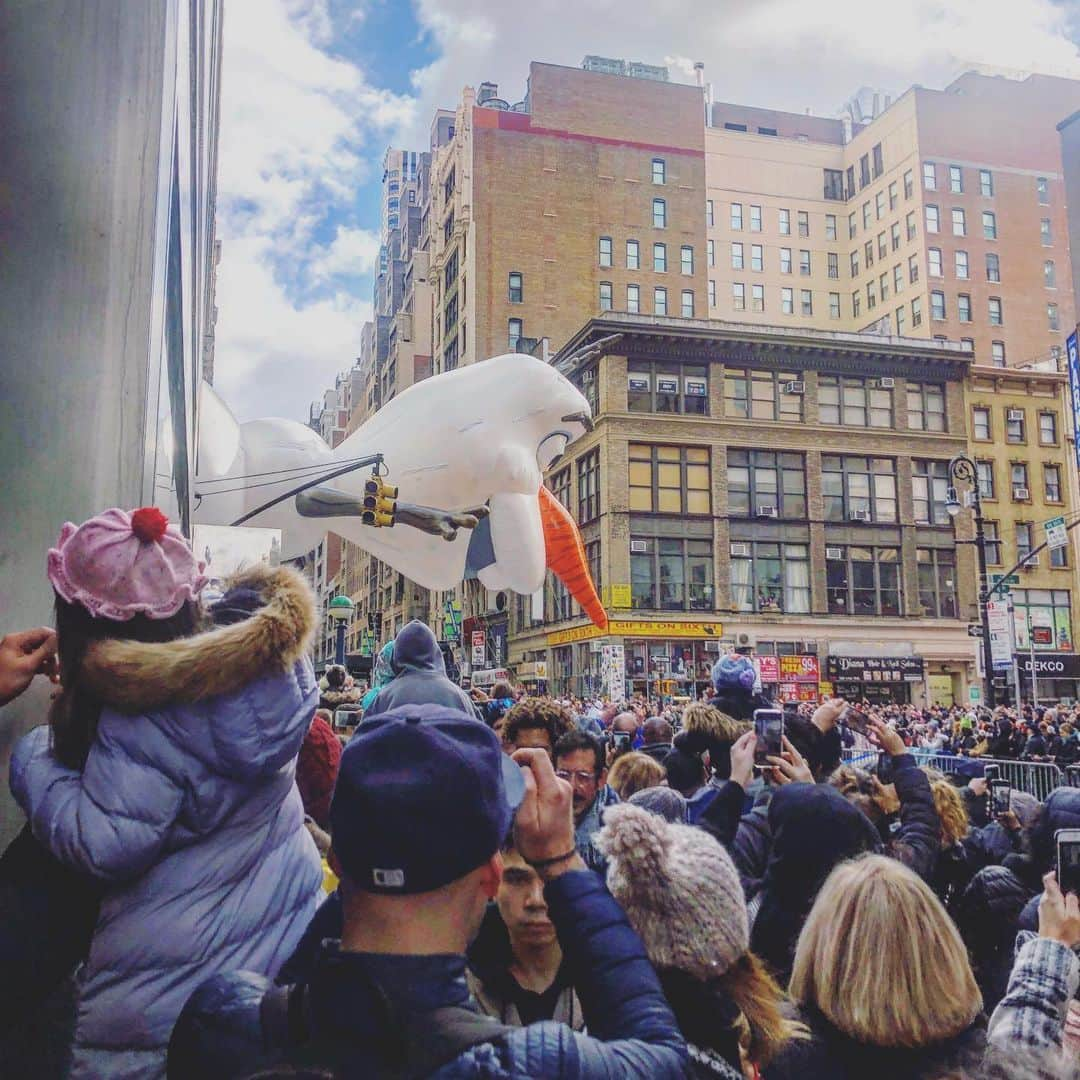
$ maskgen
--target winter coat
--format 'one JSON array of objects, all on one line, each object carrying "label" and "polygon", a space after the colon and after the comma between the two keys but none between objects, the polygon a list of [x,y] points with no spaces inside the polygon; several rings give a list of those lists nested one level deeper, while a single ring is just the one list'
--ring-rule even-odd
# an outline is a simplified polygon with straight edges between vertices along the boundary
[{"label": "winter coat", "polygon": [[141,1077],[161,1075],[170,1030],[187,997],[209,974],[241,967],[271,975],[293,949],[315,909],[322,877],[319,856],[303,824],[303,809],[294,781],[294,762],[319,696],[307,651],[317,623],[311,591],[294,570],[257,568],[243,578],[260,586],[268,605],[248,620],[167,644],[107,640],[90,647],[81,672],[106,703],[83,771],[64,768],[50,752],[48,728],[36,728],[18,743],[11,762],[11,788],[38,838],[65,864],[93,875],[107,886],[88,958],[82,970],[73,1073],[77,1077]]},{"label": "winter coat", "polygon": [[768,815],[768,809],[772,796],[772,790],[766,787],[758,796],[752,809],[741,817],[729,850],[738,871],[745,896],[748,902],[754,899],[760,892],[768,862],[772,841]]},{"label": "winter coat", "polygon": [[885,851],[927,881],[931,879],[936,864],[939,845],[940,822],[934,804],[929,782],[912,755],[904,754],[891,758],[892,778],[900,804],[899,817],[886,842]]},{"label": "winter coat", "polygon": [[952,911],[975,874],[986,866],[999,864],[1009,855],[1017,850],[1020,840],[1020,832],[1005,829],[996,821],[982,829],[973,829],[957,843],[939,851],[934,873],[930,883],[935,892],[948,909]]},{"label": "winter coat", "polygon": [[296,780],[306,814],[310,816],[321,829],[329,830],[329,807],[337,777],[342,751],[341,744],[331,727],[321,716],[315,716],[304,739],[297,759]]},{"label": "winter coat", "polygon": [[620,802],[619,795],[606,783],[598,792],[594,800],[579,823],[575,827],[575,847],[588,867],[600,874],[602,878],[606,878],[607,863],[605,858],[596,846],[595,838],[603,826],[603,815],[606,807]]},{"label": "winter coat", "polygon": [[918,1048],[880,1047],[858,1042],[838,1030],[816,1009],[802,1010],[799,1017],[810,1029],[811,1038],[804,1040],[791,1040],[763,1073],[764,1080],[918,1080],[935,1080],[953,1070],[963,1075],[971,1075],[981,1062],[985,1041],[985,1030],[979,1020],[953,1038]]},{"label": "winter coat", "polygon": [[363,712],[366,718],[406,705],[417,704],[437,704],[462,711],[475,718],[477,714],[472,701],[466,693],[447,678],[442,654],[434,634],[424,623],[414,619],[401,630],[394,641],[391,665],[394,675],[393,680],[380,690]]},{"label": "winter coat", "polygon": [[[556,1077],[568,1080],[599,1080],[617,1076],[642,1080],[674,1080],[685,1075],[686,1047],[642,944],[620,908],[594,873],[567,872],[546,886],[545,896],[591,1036],[549,1021],[518,1028],[467,1049],[432,1075],[440,1080],[472,1078]],[[299,1062],[338,1070],[341,1076],[367,1077],[375,1072],[375,1056],[396,1030],[386,1013],[405,1019],[446,1006],[470,1007],[463,956],[396,956],[341,953],[333,944],[322,949],[305,989],[310,1008],[304,1012],[311,1036],[303,1045],[270,1039],[260,1010],[269,980],[244,973],[210,979],[190,999],[175,1029],[169,1053],[169,1076],[206,1080],[247,1075],[281,1062]]]},{"label": "winter coat", "polygon": [[798,935],[820,888],[833,868],[843,860],[880,847],[879,835],[866,816],[829,785],[794,783],[778,788],[769,803],[768,814],[772,843],[761,891],[761,902],[751,933],[750,949],[769,965],[782,985],[788,981]]}]

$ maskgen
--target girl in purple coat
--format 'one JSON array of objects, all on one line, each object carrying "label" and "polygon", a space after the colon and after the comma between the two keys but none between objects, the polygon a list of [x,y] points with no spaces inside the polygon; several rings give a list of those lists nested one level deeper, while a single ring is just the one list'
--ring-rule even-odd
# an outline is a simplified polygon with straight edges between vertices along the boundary
[{"label": "girl in purple coat", "polygon": [[96,878],[106,887],[89,955],[79,975],[79,1007],[72,1077],[163,1077],[167,1043],[176,1017],[191,991],[214,972],[247,969],[272,975],[293,950],[316,907],[322,873],[294,782],[295,760],[317,702],[318,689],[307,653],[317,623],[311,591],[293,570],[259,566],[230,583],[256,611],[238,623],[205,631],[197,597],[206,581],[183,535],[153,507],[131,513],[113,508],[77,527],[67,523],[48,559],[48,575],[55,591],[62,691],[53,704],[48,724],[31,731],[16,745],[11,764],[11,788],[38,838],[59,860]]}]

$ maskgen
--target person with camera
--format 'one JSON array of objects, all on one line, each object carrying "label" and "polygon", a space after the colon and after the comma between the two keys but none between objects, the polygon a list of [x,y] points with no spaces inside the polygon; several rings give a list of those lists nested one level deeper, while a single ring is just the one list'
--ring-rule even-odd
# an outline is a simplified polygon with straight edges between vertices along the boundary
[{"label": "person with camera", "polygon": [[[168,1062],[171,1077],[245,1077],[270,1069],[301,1065],[322,1075],[441,1077],[536,1076],[588,1080],[617,1076],[647,1080],[684,1076],[687,1049],[640,939],[596,875],[588,872],[574,846],[571,786],[558,778],[543,750],[520,750],[510,759],[492,730],[452,709],[412,704],[362,723],[344,754],[331,810],[335,858],[341,876],[344,920],[340,942],[324,942],[310,976],[296,984],[273,987],[266,978],[240,972],[216,977],[200,987],[186,1005],[173,1033]],[[516,851],[544,882],[544,897],[590,1036],[549,1021],[509,1028],[480,1013],[470,1000],[465,979],[465,952],[499,888],[504,866],[499,849],[512,825]],[[370,828],[376,814],[383,827]]]}]

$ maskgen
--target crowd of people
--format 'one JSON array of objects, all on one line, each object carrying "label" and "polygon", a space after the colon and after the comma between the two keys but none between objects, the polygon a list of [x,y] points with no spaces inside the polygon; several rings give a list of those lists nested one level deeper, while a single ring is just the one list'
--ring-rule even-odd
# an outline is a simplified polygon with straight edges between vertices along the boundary
[{"label": "crowd of people", "polygon": [[[307,654],[318,622],[308,586],[288,567],[245,570],[209,608],[198,599],[205,580],[185,538],[154,509],[108,512],[64,529],[47,559],[57,627],[9,634],[0,641],[0,705],[25,691],[38,675],[56,683],[47,721],[16,743],[9,785],[28,822],[0,859],[0,1071],[4,1076],[143,1077],[740,1077],[760,1080],[1080,1077],[1080,900],[1058,883],[1057,832],[1080,827],[1080,788],[1060,787],[1041,803],[1019,791],[997,806],[982,776],[942,773],[912,749],[985,757],[1067,761],[1074,735],[1068,710],[1018,713],[866,706],[834,699],[787,711],[778,752],[760,755],[753,713],[772,707],[747,656],[721,656],[707,700],[662,710],[643,700],[586,702],[525,695],[507,683],[470,695],[447,679],[435,635],[414,621],[380,651],[368,689],[334,667],[317,681]],[[872,770],[843,762],[843,748],[872,745]]]}]

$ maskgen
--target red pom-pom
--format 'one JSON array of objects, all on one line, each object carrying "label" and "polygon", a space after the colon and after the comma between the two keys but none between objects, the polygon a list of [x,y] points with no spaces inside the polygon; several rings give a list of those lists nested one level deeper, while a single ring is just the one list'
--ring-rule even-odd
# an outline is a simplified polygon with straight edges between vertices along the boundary
[{"label": "red pom-pom", "polygon": [[165,535],[168,525],[168,518],[156,507],[150,506],[138,509],[133,512],[131,518],[132,531],[137,538],[144,542],[158,541]]}]

